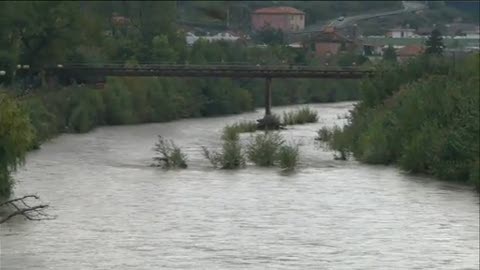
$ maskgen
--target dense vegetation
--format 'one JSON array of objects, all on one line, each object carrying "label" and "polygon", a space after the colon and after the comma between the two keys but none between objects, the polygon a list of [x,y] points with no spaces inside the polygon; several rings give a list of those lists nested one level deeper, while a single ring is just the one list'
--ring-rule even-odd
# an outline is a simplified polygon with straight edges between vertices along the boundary
[{"label": "dense vegetation", "polygon": [[24,113],[16,102],[0,92],[0,177],[0,200],[9,197],[12,191],[13,184],[13,180],[10,175],[23,161],[33,135],[32,129],[28,120],[28,116]]},{"label": "dense vegetation", "polygon": [[[463,182],[470,182],[480,188],[479,169],[479,143],[480,139],[479,116],[479,55],[475,55],[456,65],[444,58],[425,56],[404,65],[390,65],[380,68],[376,77],[365,82],[362,87],[362,100],[351,113],[348,124],[342,129],[335,130],[330,143],[333,148],[341,152],[341,156],[346,157],[350,151],[359,161],[375,164],[397,164],[402,168],[411,172],[431,174],[442,179]],[[323,131],[319,134],[328,138]]]}]

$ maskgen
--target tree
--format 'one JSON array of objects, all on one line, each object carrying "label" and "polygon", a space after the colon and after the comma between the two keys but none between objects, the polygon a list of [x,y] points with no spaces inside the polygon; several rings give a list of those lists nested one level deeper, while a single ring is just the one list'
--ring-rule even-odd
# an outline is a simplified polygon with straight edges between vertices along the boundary
[{"label": "tree", "polygon": [[172,62],[176,61],[177,57],[175,50],[170,46],[168,38],[166,35],[161,35],[159,36],[155,36],[152,41],[152,55],[154,60],[158,62]]},{"label": "tree", "polygon": [[130,19],[132,26],[138,30],[143,42],[150,43],[155,36],[160,35],[167,35],[170,40],[174,38],[175,32],[176,10],[176,6],[174,1],[122,1],[123,6],[122,13]]},{"label": "tree", "polygon": [[0,178],[0,198],[8,198],[11,194],[12,188],[14,183],[11,174],[17,167],[23,163],[26,152],[30,148],[33,137],[33,132],[27,115],[16,102],[4,94],[0,94]]},{"label": "tree", "polygon": [[284,43],[284,35],[282,30],[280,29],[276,29],[269,26],[265,26],[262,30],[257,33],[255,37],[260,42],[269,45],[280,45]]},{"label": "tree", "polygon": [[438,55],[442,55],[444,47],[442,35],[438,29],[436,29],[432,31],[430,36],[429,37],[426,42],[426,47],[425,54],[431,55],[433,54]]},{"label": "tree", "polygon": [[387,49],[385,51],[383,55],[383,60],[393,62],[397,62],[397,55],[395,50],[390,44]]}]

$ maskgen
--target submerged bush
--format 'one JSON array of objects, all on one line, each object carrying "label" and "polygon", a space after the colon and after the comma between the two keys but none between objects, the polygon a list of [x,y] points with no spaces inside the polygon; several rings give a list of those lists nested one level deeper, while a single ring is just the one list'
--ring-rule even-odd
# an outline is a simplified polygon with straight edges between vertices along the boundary
[{"label": "submerged bush", "polygon": [[234,140],[238,139],[238,134],[240,133],[251,132],[255,132],[257,128],[257,123],[254,121],[239,121],[241,122],[233,123],[235,124],[225,126],[223,130],[222,139],[227,140]]},{"label": "submerged bush", "polygon": [[292,145],[283,145],[279,148],[277,156],[277,160],[280,167],[281,168],[285,170],[293,170],[297,166],[299,159],[299,150],[298,145],[294,144],[290,144]]},{"label": "submerged bush", "polygon": [[280,117],[276,114],[272,114],[270,115],[265,115],[262,119],[258,120],[257,129],[258,130],[263,130],[267,131],[272,130],[278,130],[282,128],[283,126],[280,120]]},{"label": "submerged bush", "polygon": [[159,155],[152,159],[156,162],[155,166],[161,167],[165,169],[178,168],[187,168],[186,159],[187,161],[186,155],[182,152],[180,148],[175,145],[173,141],[166,139],[159,135],[158,137],[158,141],[155,145],[154,151]]},{"label": "submerged bush", "polygon": [[331,132],[327,127],[323,127],[317,131],[317,138],[316,136],[315,140],[328,142],[331,138],[332,134],[332,130]]},{"label": "submerged bush", "polygon": [[266,167],[274,165],[277,158],[277,154],[281,145],[285,142],[282,137],[278,132],[264,132],[266,133],[256,135],[249,143],[247,146],[247,155],[250,161],[254,162],[258,166],[262,166]]},{"label": "submerged bush", "polygon": [[215,168],[228,169],[235,169],[240,168],[245,166],[245,158],[242,152],[242,148],[239,140],[224,140],[221,152],[210,152],[206,147],[202,147],[203,154],[211,163]]},{"label": "submerged bush", "polygon": [[350,154],[350,140],[349,133],[343,129],[337,126],[335,126],[330,133],[331,134],[329,139],[327,143],[330,149],[335,150],[334,159],[339,160],[347,160]]},{"label": "submerged bush", "polygon": [[304,107],[295,111],[285,112],[283,114],[283,124],[286,125],[293,125],[298,124],[313,123],[318,121],[318,116],[317,112],[313,110],[308,107]]}]

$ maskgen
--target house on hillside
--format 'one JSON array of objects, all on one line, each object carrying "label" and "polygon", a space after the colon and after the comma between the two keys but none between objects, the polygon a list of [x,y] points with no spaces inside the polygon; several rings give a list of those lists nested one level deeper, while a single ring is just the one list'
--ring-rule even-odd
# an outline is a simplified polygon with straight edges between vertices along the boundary
[{"label": "house on hillside", "polygon": [[396,38],[405,38],[414,37],[415,35],[415,29],[405,28],[397,28],[389,30],[386,35],[387,37]]},{"label": "house on hillside", "polygon": [[424,54],[423,53],[425,49],[422,45],[418,45],[417,44],[413,45],[407,45],[397,50],[397,58],[399,62],[404,62],[411,58],[416,57],[422,54]]},{"label": "house on hillside", "polygon": [[281,30],[284,32],[292,32],[296,31],[303,30],[305,26],[305,13],[297,9],[290,7],[267,7],[255,10],[252,14],[251,18],[251,25],[253,31],[260,31],[265,28],[268,27]]},{"label": "house on hillside", "polygon": [[465,36],[468,39],[480,39],[480,27],[477,26],[476,29],[465,31],[464,30]]},{"label": "house on hillside", "polygon": [[326,29],[310,39],[304,42],[304,47],[309,48],[314,51],[315,56],[320,57],[327,57],[336,55],[342,50],[348,51],[352,51],[356,49],[356,45],[354,41],[347,38],[340,34],[333,28],[328,28]]}]

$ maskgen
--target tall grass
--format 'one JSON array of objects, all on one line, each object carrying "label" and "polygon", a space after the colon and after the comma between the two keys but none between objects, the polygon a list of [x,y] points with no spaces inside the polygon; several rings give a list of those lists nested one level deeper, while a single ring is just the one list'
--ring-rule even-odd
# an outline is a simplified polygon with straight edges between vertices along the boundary
[{"label": "tall grass", "polygon": [[155,145],[154,151],[159,155],[152,159],[156,162],[154,165],[165,169],[182,168],[187,168],[187,164],[186,162],[187,158],[185,154],[181,150],[180,148],[176,146],[172,140],[168,140],[159,135],[158,137],[158,141]]},{"label": "tall grass", "polygon": [[313,123],[318,122],[318,116],[317,112],[308,107],[304,107],[295,111],[285,112],[283,114],[283,124],[286,125],[302,124],[309,123]]},{"label": "tall grass", "polygon": [[231,125],[228,125],[223,128],[222,137],[223,140],[234,140],[238,139],[238,134],[240,133],[251,132],[255,132],[257,129],[257,122],[253,121],[244,120],[244,121],[237,122]]}]

